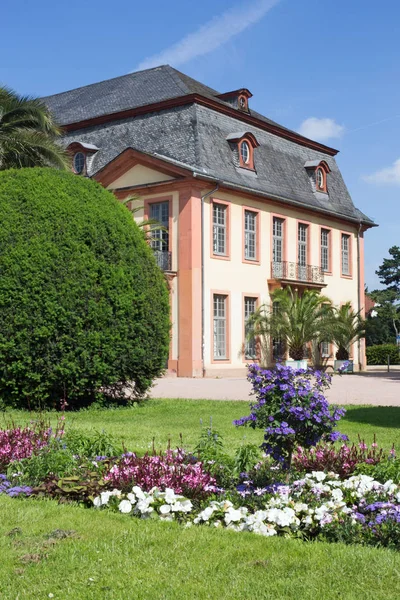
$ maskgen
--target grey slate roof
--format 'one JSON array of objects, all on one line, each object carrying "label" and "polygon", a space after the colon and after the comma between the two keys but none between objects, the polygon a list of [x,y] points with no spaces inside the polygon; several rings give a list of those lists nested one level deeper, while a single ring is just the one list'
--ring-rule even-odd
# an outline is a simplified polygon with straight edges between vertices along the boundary
[{"label": "grey slate roof", "polygon": [[[133,73],[68,91],[42,98],[50,109],[59,125],[65,125],[93,118],[143,106],[191,94],[199,94],[226,106],[232,106],[227,102],[218,98],[219,92],[193,79],[168,65],[164,65],[150,69]],[[249,112],[273,126],[279,124],[253,111]]]},{"label": "grey slate roof", "polygon": [[[63,139],[63,144],[68,145],[74,141],[94,145],[100,149],[88,161],[88,174],[92,176],[129,147],[164,159],[168,161],[187,165],[192,171],[230,186],[234,189],[250,191],[290,203],[373,225],[373,221],[355,208],[335,160],[332,156],[302,145],[246,123],[207,107],[197,104],[187,104],[152,113],[148,113],[68,132]],[[53,96],[43,98],[61,125],[192,93],[216,99],[217,92],[168,66],[164,66],[102,82]],[[260,146],[253,151],[256,173],[239,167],[236,144],[229,141],[239,131],[253,133]],[[305,168],[305,164],[317,164],[324,159],[331,169],[328,178],[328,194],[316,191],[312,170]],[[274,122],[262,117],[264,121],[276,125]]]}]

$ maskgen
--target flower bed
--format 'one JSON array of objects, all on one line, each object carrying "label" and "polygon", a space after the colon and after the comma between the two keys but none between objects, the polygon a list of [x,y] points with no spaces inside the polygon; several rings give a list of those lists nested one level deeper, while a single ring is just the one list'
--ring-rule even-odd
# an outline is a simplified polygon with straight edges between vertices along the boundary
[{"label": "flower bed", "polygon": [[251,532],[265,536],[284,535],[308,540],[317,539],[385,546],[400,549],[400,463],[393,448],[388,453],[378,448],[375,438],[370,448],[363,440],[354,445],[334,443],[345,438],[335,428],[344,410],[329,406],[323,392],[329,384],[329,378],[321,373],[278,367],[271,372],[252,364],[248,371],[257,400],[251,406],[251,414],[236,421],[236,425],[246,424],[263,430],[264,444],[242,444],[233,457],[225,453],[221,436],[211,428],[205,428],[192,454],[182,448],[139,456],[124,449],[103,431],[86,434],[76,430],[64,431],[64,415],[54,432],[42,422],[22,428],[10,427],[0,433],[0,456],[1,460],[0,492],[9,496],[54,498],[61,502],[73,502],[103,510],[113,510],[134,517],[176,521],[187,526],[206,526]]},{"label": "flower bed", "polygon": [[271,493],[265,492],[263,497],[264,507],[256,511],[247,506],[245,497],[242,505],[232,502],[227,496],[206,502],[197,508],[187,499],[168,488],[163,492],[156,487],[147,492],[135,485],[128,494],[116,489],[104,492],[94,499],[93,505],[98,508],[107,508],[141,518],[158,518],[162,520],[177,520],[188,525],[206,525],[214,527],[224,527],[238,532],[247,531],[266,536],[281,535],[314,539],[320,537],[334,540],[347,535],[348,541],[352,540],[351,533],[360,542],[372,544],[378,539],[385,539],[385,545],[400,549],[400,487],[391,481],[382,484],[365,475],[357,475],[341,481],[337,474],[315,471],[290,485],[280,485]]}]

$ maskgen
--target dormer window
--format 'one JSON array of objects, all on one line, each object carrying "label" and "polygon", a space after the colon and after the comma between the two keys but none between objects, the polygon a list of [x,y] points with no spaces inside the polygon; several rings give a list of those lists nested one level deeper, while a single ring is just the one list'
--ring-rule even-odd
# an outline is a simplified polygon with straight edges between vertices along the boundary
[{"label": "dormer window", "polygon": [[74,154],[73,160],[73,164],[74,172],[77,174],[81,174],[84,172],[86,160],[85,154],[82,152],[78,152]]},{"label": "dormer window", "polygon": [[217,98],[218,98],[229,104],[233,107],[241,111],[245,112],[249,112],[249,100],[252,96],[251,92],[245,88],[237,90],[218,95]]},{"label": "dormer window", "polygon": [[243,165],[248,165],[250,160],[250,155],[251,155],[250,151],[250,147],[247,141],[242,141],[240,145],[240,155],[241,163],[243,163]]},{"label": "dormer window", "polygon": [[316,177],[317,189],[320,191],[326,191],[326,178],[324,170],[322,168],[318,168],[316,172]]},{"label": "dormer window", "polygon": [[249,132],[243,131],[230,134],[226,138],[230,145],[233,152],[234,160],[237,166],[255,171],[254,156],[254,151],[259,145],[254,135]]},{"label": "dormer window", "polygon": [[330,170],[328,163],[324,160],[315,160],[311,161],[307,161],[304,166],[308,172],[313,186],[316,192],[328,193],[327,181]]},{"label": "dormer window", "polygon": [[84,142],[73,141],[67,146],[67,151],[71,157],[72,163],[72,169],[75,174],[90,176],[90,173],[92,161],[99,148],[92,144]]}]

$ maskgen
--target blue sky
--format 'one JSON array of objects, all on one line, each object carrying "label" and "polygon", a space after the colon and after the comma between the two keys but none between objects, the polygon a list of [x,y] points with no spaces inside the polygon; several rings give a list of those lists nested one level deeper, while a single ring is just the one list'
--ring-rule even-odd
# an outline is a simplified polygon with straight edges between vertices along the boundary
[{"label": "blue sky", "polygon": [[130,72],[139,67],[167,62],[222,92],[247,86],[254,95],[250,102],[253,108],[286,126],[312,136],[340,150],[337,159],[355,204],[381,226],[366,233],[366,281],[370,288],[377,287],[378,281],[374,273],[391,245],[400,245],[400,5],[396,0],[373,1],[369,0],[236,0],[206,0],[196,3],[179,0],[142,3],[125,0],[69,0],[65,2],[50,0],[2,0],[2,34],[0,38],[0,81],[21,93],[41,96],[63,91]]}]

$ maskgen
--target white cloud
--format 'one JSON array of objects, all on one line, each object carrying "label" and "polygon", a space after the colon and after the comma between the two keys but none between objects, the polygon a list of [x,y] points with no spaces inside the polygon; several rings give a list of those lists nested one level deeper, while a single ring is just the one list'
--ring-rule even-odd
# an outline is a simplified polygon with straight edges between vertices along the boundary
[{"label": "white cloud", "polygon": [[371,183],[383,184],[396,185],[400,185],[400,157],[390,166],[377,171],[370,175],[362,177],[364,180]]},{"label": "white cloud", "polygon": [[343,134],[345,130],[345,126],[340,125],[330,118],[321,118],[311,117],[302,122],[298,131],[302,135],[311,139],[321,141],[333,138],[340,138]]},{"label": "white cloud", "polygon": [[194,32],[187,35],[177,43],[157,54],[144,59],[135,70],[141,70],[164,64],[169,64],[176,66],[183,64],[194,58],[207,54],[218,48],[235,36],[262,19],[273,6],[281,0],[258,0],[252,4],[247,3],[233,8],[215,17],[201,26]]}]

